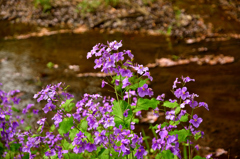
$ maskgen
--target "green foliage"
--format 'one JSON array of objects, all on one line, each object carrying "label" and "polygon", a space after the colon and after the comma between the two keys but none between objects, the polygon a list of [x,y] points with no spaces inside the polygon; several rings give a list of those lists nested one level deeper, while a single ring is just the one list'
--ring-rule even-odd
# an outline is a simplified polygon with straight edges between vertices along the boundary
[{"label": "green foliage", "polygon": [[14,107],[11,108],[11,109],[16,112],[20,112],[20,110]]},{"label": "green foliage", "polygon": [[111,108],[113,109],[114,120],[116,128],[117,126],[118,128],[120,124],[121,126],[122,124],[123,128],[128,128],[130,125],[132,115],[132,111],[130,109],[128,112],[128,116],[126,117],[123,116],[124,111],[130,107],[130,106],[127,102],[123,100],[119,101],[119,102],[115,100],[113,103],[115,105]]},{"label": "green foliage", "polygon": [[179,106],[180,105],[176,102],[172,103],[168,101],[165,101],[163,104],[163,106],[170,108],[175,108]]},{"label": "green foliage", "polygon": [[98,9],[97,8],[103,7],[102,8],[111,5],[109,6],[115,7],[119,4],[119,0],[85,0],[81,1],[78,5],[78,7],[81,12],[81,13],[85,14],[90,12],[94,12]]},{"label": "green foliage", "polygon": [[34,3],[35,7],[40,7],[44,10],[42,11],[45,12],[49,11],[52,7],[51,1],[49,0],[34,0]]},{"label": "green foliage", "polygon": [[173,155],[171,151],[169,150],[163,150],[162,152],[158,154],[155,158],[158,159],[178,159],[176,155]]},{"label": "green foliage", "polygon": [[71,118],[64,118],[63,120],[59,125],[59,129],[58,130],[59,134],[63,136],[63,134],[67,133],[71,128],[73,125],[73,117],[69,117]]},{"label": "green foliage", "polygon": [[51,69],[53,68],[54,64],[55,63],[49,62],[48,61],[47,66],[50,70]]},{"label": "green foliage", "polygon": [[141,110],[149,110],[147,109],[151,108],[155,109],[160,102],[154,98],[150,99],[152,100],[147,99],[139,98],[137,102],[137,105],[136,110],[135,108],[133,112],[137,112]]},{"label": "green foliage", "polygon": [[67,99],[65,103],[61,105],[61,108],[65,108],[63,109],[67,112],[70,112],[71,111],[74,106],[75,108],[75,104],[74,103],[70,103],[75,99],[69,99],[68,101]]},{"label": "green foliage", "polygon": [[185,115],[181,117],[180,121],[183,122],[187,122],[188,120],[188,114],[185,114]]},{"label": "green foliage", "polygon": [[22,146],[22,144],[14,143],[13,142],[10,146],[10,150],[13,152],[18,152],[20,147]]},{"label": "green foliage", "polygon": [[171,132],[169,132],[170,135],[174,135],[178,134],[178,137],[179,143],[187,141],[187,137],[190,136],[191,136],[191,135],[190,131],[185,129],[180,129],[182,130],[175,130]]},{"label": "green foliage", "polygon": [[78,5],[78,9],[79,8],[82,14],[96,11],[97,8],[101,5],[101,1],[97,0],[85,0],[81,1]]},{"label": "green foliage", "polygon": [[206,159],[206,158],[198,156],[196,156],[192,159]]}]

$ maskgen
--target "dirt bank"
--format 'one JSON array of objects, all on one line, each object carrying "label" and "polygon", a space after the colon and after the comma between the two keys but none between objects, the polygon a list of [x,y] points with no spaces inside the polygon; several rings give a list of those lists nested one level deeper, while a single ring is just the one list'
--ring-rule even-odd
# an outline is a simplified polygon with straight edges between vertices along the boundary
[{"label": "dirt bank", "polygon": [[[97,28],[110,31],[110,30],[130,32],[135,31],[152,31],[158,33],[181,37],[192,37],[201,36],[207,34],[208,27],[204,23],[203,19],[198,15],[190,14],[186,14],[184,10],[172,5],[171,1],[163,0],[136,0],[130,1],[126,0],[120,1],[116,4],[97,4],[89,3],[92,1],[72,0],[53,0],[48,7],[41,5],[34,5],[34,0],[3,0],[0,4],[1,5],[0,20],[5,20],[10,21],[13,23],[20,23],[31,24],[39,26],[47,27],[76,28],[81,26],[85,26],[90,29]],[[93,5],[98,5],[97,7]]]}]

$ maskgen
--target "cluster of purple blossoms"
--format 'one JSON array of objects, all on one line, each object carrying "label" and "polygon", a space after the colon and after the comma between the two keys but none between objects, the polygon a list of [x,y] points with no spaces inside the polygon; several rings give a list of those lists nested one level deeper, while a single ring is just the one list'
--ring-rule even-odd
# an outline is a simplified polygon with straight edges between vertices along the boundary
[{"label": "cluster of purple blossoms", "polygon": [[[148,68],[143,66],[143,65],[136,64],[132,64],[133,56],[130,50],[119,52],[118,50],[122,45],[121,40],[120,42],[114,41],[109,43],[107,44],[109,45],[99,44],[95,45],[91,51],[87,53],[87,58],[89,58],[93,56],[94,55],[99,58],[95,60],[95,64],[96,64],[94,68],[102,68],[102,70],[100,71],[107,73],[116,74],[121,77],[117,79],[115,79],[115,84],[117,85],[121,84],[123,89],[133,84],[135,84],[131,82],[131,77],[133,77],[134,73],[132,70],[134,71],[141,76],[145,76],[146,77],[152,81],[153,79],[150,75],[149,70]],[[147,95],[150,97],[153,96],[153,92],[151,88],[150,87],[149,89],[147,84],[142,85],[144,86],[140,86],[137,90],[139,97],[143,97]],[[102,83],[102,87],[104,87],[107,82],[103,81]],[[125,57],[126,56],[131,59],[130,60],[128,59],[124,61]],[[115,51],[117,52],[115,53],[111,53]]]},{"label": "cluster of purple blossoms", "polygon": [[162,128],[161,129],[161,125],[162,124],[158,125],[158,130],[157,128],[156,133],[161,137],[157,139],[155,138],[153,138],[152,143],[152,149],[155,150],[157,149],[161,151],[166,150],[170,150],[173,154],[179,156],[177,157],[181,158],[181,154],[180,152],[178,139],[178,135],[170,135],[169,133],[172,129],[178,127],[176,126],[171,126],[173,125],[166,126]]},{"label": "cluster of purple blossoms", "polygon": [[[17,90],[13,90],[8,92],[6,92],[0,89],[0,137],[1,135],[0,140],[3,150],[10,150],[10,147],[12,143],[15,143],[16,133],[18,133],[17,127],[18,128],[20,124],[23,124],[23,120],[17,115],[13,112],[14,109],[17,110],[14,106],[13,108],[13,104],[19,104],[20,98],[17,98],[15,95],[21,91]],[[3,156],[7,153],[5,152],[1,157],[5,157]],[[0,85],[2,85],[1,82]]]},{"label": "cluster of purple blossoms", "polygon": [[[123,156],[130,154],[130,149],[136,147],[136,143],[141,145],[142,141],[142,137],[138,137],[136,134],[132,134],[130,130],[124,130],[120,124],[119,128],[115,127],[114,117],[111,115],[113,104],[114,98],[107,97],[103,97],[97,94],[93,95],[85,94],[84,95],[83,99],[77,102],[76,107],[76,113],[77,115],[73,115],[74,118],[79,121],[85,118],[88,124],[88,128],[87,129],[89,133],[90,131],[93,138],[93,143],[88,142],[87,138],[84,134],[84,132],[79,132],[74,139],[72,143],[74,147],[73,151],[76,153],[81,153],[85,151],[91,152],[96,150],[98,146],[102,146],[109,149],[112,148],[117,152]],[[131,130],[134,130],[134,122],[131,125]],[[142,158],[141,154],[137,154],[137,158]],[[109,128],[113,130],[112,134],[110,133]],[[126,109],[125,115],[126,117],[128,112]],[[120,141],[120,145],[116,144]]]},{"label": "cluster of purple blossoms", "polygon": [[49,113],[47,112],[52,111],[56,109],[56,105],[55,103],[59,101],[61,95],[64,101],[65,100],[72,98],[73,98],[73,95],[70,94],[63,91],[63,88],[61,86],[62,82],[61,82],[56,85],[47,85],[45,89],[43,89],[39,92],[36,94],[35,94],[33,98],[37,99],[37,102],[39,102],[46,99],[47,103],[43,109],[44,113]]},{"label": "cluster of purple blossoms", "polygon": [[[174,91],[174,94],[177,98],[182,100],[182,103],[180,105],[181,108],[184,108],[187,103],[191,108],[195,109],[193,108],[195,108],[203,106],[204,107],[208,110],[208,105],[204,102],[199,102],[199,104],[196,100],[195,102],[195,97],[198,97],[198,95],[193,93],[191,94],[187,91],[187,87],[181,87],[183,88],[179,88]],[[188,77],[182,77],[182,82],[183,80],[182,84],[184,85],[188,82],[192,81],[196,81],[195,80]],[[180,81],[179,82],[177,77],[176,80],[175,80],[173,85],[173,89],[177,88],[176,84],[178,83],[182,83]]]}]

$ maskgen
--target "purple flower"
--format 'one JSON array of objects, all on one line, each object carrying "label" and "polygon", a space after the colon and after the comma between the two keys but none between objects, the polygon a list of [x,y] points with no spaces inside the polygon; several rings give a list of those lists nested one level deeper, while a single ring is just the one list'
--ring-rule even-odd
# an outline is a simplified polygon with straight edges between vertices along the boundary
[{"label": "purple flower", "polygon": [[132,84],[128,81],[128,78],[125,78],[122,82],[123,86],[122,84],[122,88],[124,88]]},{"label": "purple flower", "polygon": [[95,45],[91,51],[87,53],[87,59],[91,57],[93,56],[91,55],[94,55],[99,48],[98,48],[100,44],[99,42],[99,44]]},{"label": "purple flower", "polygon": [[190,120],[189,123],[191,123],[194,127],[198,128],[200,124],[203,120],[202,118],[198,118],[197,114],[196,114],[192,117],[194,118]]},{"label": "purple flower", "polygon": [[196,101],[191,101],[187,104],[191,105],[189,106],[194,109],[194,108],[198,106],[198,102]]},{"label": "purple flower", "polygon": [[143,158],[143,156],[147,155],[147,150],[146,152],[143,146],[140,146],[135,155],[133,155],[137,157],[137,159],[139,159]]},{"label": "purple flower", "polygon": [[141,111],[137,111],[139,112],[136,112],[136,116],[140,116],[139,117],[141,116]]},{"label": "purple flower", "polygon": [[124,117],[127,117],[128,115],[128,110],[129,110],[131,109],[126,109],[123,114]]},{"label": "purple flower", "polygon": [[59,110],[54,116],[52,119],[53,120],[55,120],[54,123],[56,127],[58,127],[60,122],[62,122],[62,114]]},{"label": "purple flower", "polygon": [[106,60],[102,70],[105,70],[111,67],[115,67],[115,58],[112,54],[112,56],[106,58]]},{"label": "purple flower", "polygon": [[209,111],[208,104],[204,102],[199,102],[199,107],[203,106],[204,107]]},{"label": "purple flower", "polygon": [[124,52],[131,58],[132,60],[134,56],[131,52],[131,50],[128,50]]},{"label": "purple flower", "polygon": [[111,126],[115,126],[114,118],[112,117],[108,118],[107,118],[104,124],[104,128],[107,128]]},{"label": "purple flower", "polygon": [[191,79],[191,78],[187,76],[185,79],[182,75],[182,79],[184,83],[190,82],[191,81],[195,81],[195,79]]},{"label": "purple flower", "polygon": [[177,88],[176,84],[178,83],[182,83],[178,81],[178,78],[175,79],[177,80],[175,80],[172,88],[174,89]]},{"label": "purple flower", "polygon": [[180,108],[185,108],[185,105],[190,103],[192,102],[188,99],[184,101],[182,101],[184,102],[180,104]]},{"label": "purple flower", "polygon": [[163,129],[163,130],[159,132],[159,134],[162,140],[168,135],[168,131]]},{"label": "purple flower", "polygon": [[54,156],[56,154],[55,150],[52,149],[46,152],[45,153],[46,156]]},{"label": "purple flower", "polygon": [[44,124],[46,120],[46,118],[44,118],[40,119],[38,122],[37,120],[37,124],[41,125],[45,125]]},{"label": "purple flower", "polygon": [[87,143],[86,146],[85,150],[87,150],[89,152],[95,151],[97,149],[95,144],[89,143]]},{"label": "purple flower", "polygon": [[123,52],[119,52],[114,54],[117,62],[119,61],[123,61],[124,60],[124,56]]},{"label": "purple flower", "polygon": [[133,122],[131,122],[130,129],[133,130],[135,129],[135,125],[134,127],[135,123]]},{"label": "purple flower", "polygon": [[42,110],[45,112],[43,113],[48,113],[50,111],[55,110],[56,107],[53,103],[52,105],[52,101],[49,101]]},{"label": "purple flower", "polygon": [[162,142],[161,141],[163,140],[159,139],[157,141],[154,137],[152,140],[152,148],[153,150],[160,149],[161,149],[162,145],[161,147]]},{"label": "purple flower", "polygon": [[22,110],[22,113],[25,114],[26,114],[31,107],[35,105],[33,104],[28,104],[27,107]]},{"label": "purple flower", "polygon": [[102,79],[102,84],[101,86],[102,88],[106,85],[104,84],[109,84],[103,80]]},{"label": "purple flower", "polygon": [[121,76],[130,78],[131,76],[132,78],[132,72],[128,69],[120,69],[120,71],[119,71],[121,75]]},{"label": "purple flower", "polygon": [[33,114],[36,114],[37,115],[39,111],[40,110],[34,109],[33,110]]},{"label": "purple flower", "polygon": [[150,76],[150,72],[146,72],[142,75],[145,76],[146,76],[152,81],[154,79],[152,78],[154,77]]},{"label": "purple flower", "polygon": [[97,59],[94,60],[96,61],[94,61],[96,65],[95,64],[94,69],[99,68],[101,67],[103,63],[101,58]]},{"label": "purple flower", "polygon": [[148,67],[143,67],[143,65],[139,65],[136,67],[134,67],[138,74],[142,75],[143,73],[149,70]]},{"label": "purple flower", "polygon": [[175,91],[174,94],[177,98],[181,98],[180,97],[184,100],[188,97],[189,97],[189,92],[185,92],[187,91],[187,88],[185,87],[181,88],[183,89],[180,88]]},{"label": "purple flower", "polygon": [[141,97],[145,97],[143,96],[148,95],[148,86],[149,85],[145,84],[143,86],[138,88],[138,95]]},{"label": "purple flower", "polygon": [[63,155],[62,154],[68,153],[68,150],[62,150],[62,147],[58,146],[56,146],[58,151],[57,150],[58,154],[58,158],[63,158]]},{"label": "purple flower", "polygon": [[212,156],[212,154],[210,154],[206,156],[206,159],[210,159]]},{"label": "purple flower", "polygon": [[170,110],[172,111],[167,111],[166,114],[166,119],[170,120],[174,120],[175,116],[175,110]]},{"label": "purple flower", "polygon": [[121,80],[116,79],[115,82],[116,86],[118,86],[120,81]]},{"label": "purple flower", "polygon": [[158,95],[158,98],[157,96],[156,100],[163,101],[164,101],[165,95],[166,94],[161,94],[163,95]]},{"label": "purple flower", "polygon": [[133,94],[133,96],[136,96],[136,92],[134,91],[129,90],[129,92],[125,92],[126,95],[122,98],[125,100],[126,98],[130,98]]},{"label": "purple flower", "polygon": [[122,41],[119,42],[119,43],[115,40],[109,43],[108,41],[108,43],[109,47],[114,50],[118,50],[118,48],[122,47],[122,42],[121,44]]},{"label": "purple flower", "polygon": [[105,144],[108,142],[107,139],[106,135],[105,137],[106,131],[107,130],[103,130],[101,133],[97,131],[93,134],[96,136],[94,140],[94,141],[96,145],[100,143],[100,144],[104,143]]}]

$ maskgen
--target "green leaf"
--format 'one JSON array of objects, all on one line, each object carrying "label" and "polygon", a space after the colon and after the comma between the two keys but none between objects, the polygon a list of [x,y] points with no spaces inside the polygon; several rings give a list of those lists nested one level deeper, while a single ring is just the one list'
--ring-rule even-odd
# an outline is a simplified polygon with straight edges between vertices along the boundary
[{"label": "green leaf", "polygon": [[19,151],[19,147],[20,148],[22,144],[12,143],[10,146],[10,150],[14,152],[15,152]]},{"label": "green leaf", "polygon": [[188,120],[188,114],[185,114],[183,117],[182,115],[180,121],[183,122],[187,122]]},{"label": "green leaf", "polygon": [[55,130],[55,125],[54,124],[51,126],[49,131],[52,132]]},{"label": "green leaf", "polygon": [[32,139],[33,138],[40,136],[39,134],[36,134],[32,135]]},{"label": "green leaf", "polygon": [[32,114],[28,114],[27,117],[27,118],[31,119],[29,118],[32,118],[33,115]]},{"label": "green leaf", "polygon": [[5,119],[8,121],[10,118],[10,116],[9,115],[5,115]]},{"label": "green leaf", "polygon": [[147,99],[139,98],[137,102],[137,105],[136,110],[135,108],[133,112],[137,112],[141,110],[149,110],[147,109],[151,108],[155,109],[160,102],[154,98],[150,99],[152,100]]},{"label": "green leaf", "polygon": [[199,132],[194,135],[194,139],[197,140],[202,136],[201,133],[202,132]]},{"label": "green leaf", "polygon": [[86,122],[86,117],[82,122],[80,128],[82,132],[87,132],[88,124],[87,120]]},{"label": "green leaf", "polygon": [[72,142],[73,140],[74,139],[76,135],[79,131],[78,129],[74,128],[75,129],[71,129],[70,132],[69,136]]},{"label": "green leaf", "polygon": [[40,128],[37,129],[37,132],[40,132],[42,127],[44,126],[42,125],[38,127]]},{"label": "green leaf", "polygon": [[192,159],[207,159],[200,156],[196,156]]},{"label": "green leaf", "polygon": [[134,123],[138,124],[139,123],[139,119],[138,118],[134,118],[133,121]]},{"label": "green leaf", "polygon": [[146,83],[148,80],[149,79],[141,80],[138,82],[136,81],[139,79],[132,79],[131,81],[131,78],[129,79],[131,83],[135,83],[134,84],[127,87],[126,88],[127,92],[130,88],[131,90],[135,90],[140,87],[142,87],[145,83],[146,85]]},{"label": "green leaf", "polygon": [[28,153],[24,155],[22,159],[29,159],[29,153]]},{"label": "green leaf", "polygon": [[75,148],[74,147],[70,141],[70,143],[65,139],[61,141],[61,143],[63,146],[65,150],[71,149]]},{"label": "green leaf", "polygon": [[20,110],[14,107],[11,108],[11,109],[16,112],[20,112]]},{"label": "green leaf", "polygon": [[72,116],[69,118],[64,118],[63,120],[59,125],[59,129],[58,130],[59,134],[63,136],[63,134],[67,133],[71,128],[73,125],[73,117]]},{"label": "green leaf", "polygon": [[56,155],[49,157],[52,159],[58,159],[58,155],[56,153]]},{"label": "green leaf", "polygon": [[118,128],[120,124],[121,126],[122,124],[123,128],[128,128],[130,126],[130,122],[132,114],[132,111],[130,110],[128,110],[128,116],[126,117],[123,116],[124,111],[130,107],[130,106],[127,102],[123,100],[119,101],[119,102],[115,100],[113,103],[115,105],[112,107],[113,111],[112,113],[114,116],[114,120],[116,128],[117,126]]},{"label": "green leaf", "polygon": [[181,121],[170,121],[169,124],[173,126],[177,126],[180,122]]},{"label": "green leaf", "polygon": [[181,108],[179,107],[178,106],[175,110],[175,113],[176,115],[180,112]]},{"label": "green leaf", "polygon": [[191,136],[191,134],[189,130],[181,129],[183,130],[175,130],[171,132],[169,132],[170,135],[174,135],[178,134],[178,141],[179,143],[184,142],[186,141],[188,136]]},{"label": "green leaf", "polygon": [[157,154],[155,158],[158,159],[175,159],[175,157],[171,151],[169,150],[163,150],[161,153]]},{"label": "green leaf", "polygon": [[67,112],[70,112],[71,111],[74,106],[75,108],[75,104],[70,102],[75,99],[68,99],[68,101],[67,99],[65,103],[61,105],[61,108],[65,108],[63,109]]},{"label": "green leaf", "polygon": [[28,126],[24,128],[27,132],[28,131],[33,127],[30,126]]},{"label": "green leaf", "polygon": [[80,155],[81,154],[70,153],[67,153],[63,154],[63,155],[65,159],[69,159],[69,155],[70,157],[70,159],[83,159],[85,158]]},{"label": "green leaf", "polygon": [[172,103],[168,101],[165,101],[163,104],[163,106],[170,108],[175,108],[179,106],[180,105],[176,102]]}]

